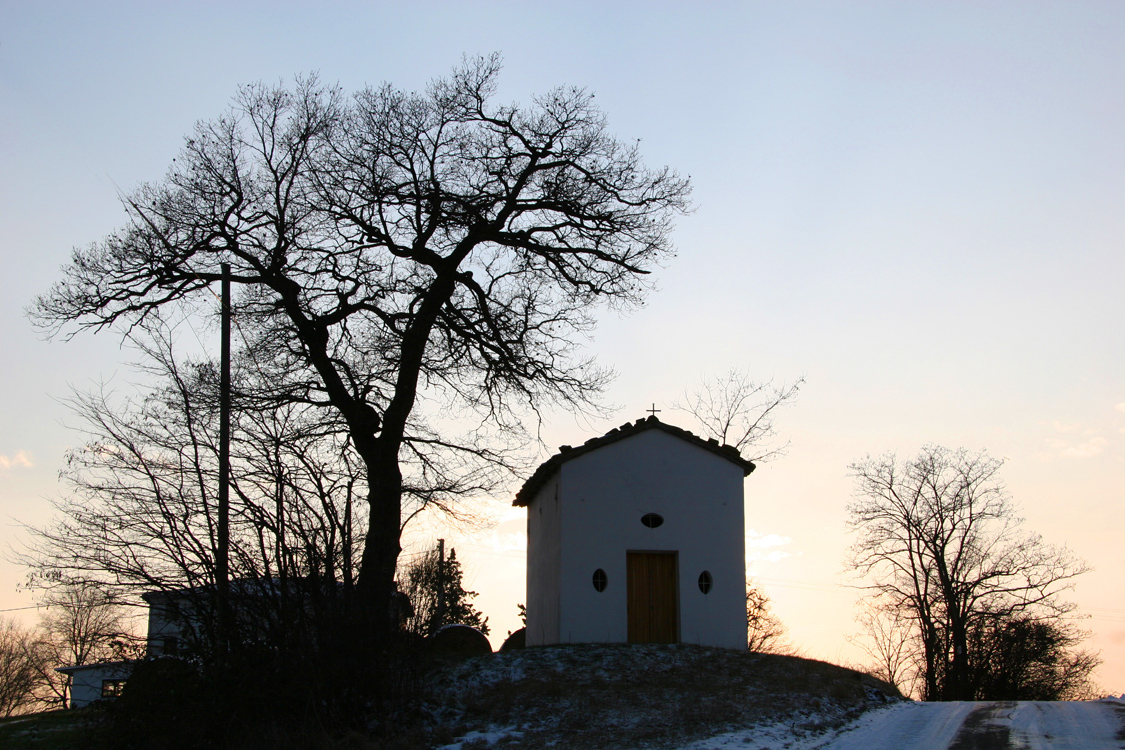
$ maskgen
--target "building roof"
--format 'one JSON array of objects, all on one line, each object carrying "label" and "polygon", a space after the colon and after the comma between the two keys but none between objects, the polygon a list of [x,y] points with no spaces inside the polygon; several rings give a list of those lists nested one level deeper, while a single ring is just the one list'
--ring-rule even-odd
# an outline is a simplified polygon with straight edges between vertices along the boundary
[{"label": "building roof", "polygon": [[135,659],[125,661],[99,662],[95,663],[55,668],[54,671],[71,676],[84,671],[104,671],[121,672],[133,668],[136,663]]},{"label": "building roof", "polygon": [[647,430],[658,429],[711,452],[731,462],[743,470],[744,476],[749,475],[755,468],[755,464],[743,458],[734,446],[720,445],[716,439],[705,439],[679,427],[662,422],[653,415],[632,423],[626,423],[602,436],[590,439],[580,446],[560,446],[559,452],[540,465],[518,492],[513,502],[514,506],[526,507],[546,482],[556,473],[563,463],[589,452]]}]

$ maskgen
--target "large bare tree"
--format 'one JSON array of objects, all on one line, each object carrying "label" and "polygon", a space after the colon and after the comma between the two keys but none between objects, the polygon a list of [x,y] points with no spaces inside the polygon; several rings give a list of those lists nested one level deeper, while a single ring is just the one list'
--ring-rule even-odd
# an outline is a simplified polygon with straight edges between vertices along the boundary
[{"label": "large bare tree", "polygon": [[[519,407],[537,408],[549,400],[586,408],[604,383],[605,373],[574,354],[576,342],[593,324],[592,312],[599,303],[630,307],[643,299],[645,276],[668,255],[671,220],[687,208],[688,183],[670,171],[645,169],[636,148],[612,138],[591,94],[576,88],[556,89],[524,106],[493,103],[500,63],[495,56],[470,61],[417,94],[386,86],[364,90],[350,98],[309,78],[289,88],[254,85],[242,88],[227,114],[198,126],[164,179],[139,189],[124,201],[129,220],[123,229],[74,255],[61,281],[35,302],[32,313],[47,328],[134,326],[167,305],[198,300],[221,276],[221,264],[230,264],[236,289],[233,311],[251,336],[279,400],[321,407],[337,417],[361,463],[367,493],[368,525],[358,578],[360,598],[371,613],[388,612],[400,544],[403,486],[402,462],[410,420],[422,398],[449,413],[475,414],[482,423],[509,427]],[[376,632],[389,628],[389,618],[377,617]]]},{"label": "large bare tree", "polygon": [[1059,597],[1087,567],[1065,548],[1049,545],[1038,535],[1024,532],[1014,507],[997,474],[1003,462],[985,453],[926,446],[916,458],[900,462],[892,455],[866,459],[851,466],[856,482],[856,500],[849,506],[850,524],[858,537],[850,552],[849,567],[868,577],[878,604],[909,620],[920,647],[923,697],[930,700],[972,700],[979,680],[974,675],[976,632],[1025,618],[1052,622],[1072,611],[1074,606]]}]

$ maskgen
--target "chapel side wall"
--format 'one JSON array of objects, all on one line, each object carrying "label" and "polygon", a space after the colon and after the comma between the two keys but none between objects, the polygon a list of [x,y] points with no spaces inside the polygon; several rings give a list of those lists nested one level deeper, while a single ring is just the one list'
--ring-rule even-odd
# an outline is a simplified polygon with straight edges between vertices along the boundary
[{"label": "chapel side wall", "polygon": [[[719,455],[654,428],[570,460],[561,469],[564,490],[562,528],[560,641],[565,642],[627,642],[626,551],[676,551],[677,555],[680,642],[740,649],[746,648],[743,471]],[[663,515],[665,523],[652,530],[639,522],[646,512]],[[591,583],[596,568],[605,569],[609,583],[599,594]],[[703,569],[712,573],[713,587],[705,596],[697,585]]]},{"label": "chapel side wall", "polygon": [[527,557],[526,642],[528,646],[553,644],[559,642],[559,614],[560,548],[560,478],[558,474],[545,483],[527,507],[528,516],[527,525],[528,552]]}]

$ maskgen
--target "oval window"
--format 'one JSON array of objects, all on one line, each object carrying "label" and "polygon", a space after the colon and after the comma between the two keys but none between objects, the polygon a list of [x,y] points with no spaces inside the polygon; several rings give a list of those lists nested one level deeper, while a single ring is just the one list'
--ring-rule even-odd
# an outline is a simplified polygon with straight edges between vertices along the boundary
[{"label": "oval window", "polygon": [[607,576],[604,570],[599,568],[593,573],[592,580],[595,590],[599,592],[603,592],[607,586],[608,580]]},{"label": "oval window", "polygon": [[660,526],[664,523],[664,519],[661,515],[654,513],[649,513],[642,516],[641,521],[643,525],[649,528],[656,528]]},{"label": "oval window", "polygon": [[712,576],[709,571],[705,570],[699,575],[698,584],[701,592],[705,594],[709,593],[713,585]]}]

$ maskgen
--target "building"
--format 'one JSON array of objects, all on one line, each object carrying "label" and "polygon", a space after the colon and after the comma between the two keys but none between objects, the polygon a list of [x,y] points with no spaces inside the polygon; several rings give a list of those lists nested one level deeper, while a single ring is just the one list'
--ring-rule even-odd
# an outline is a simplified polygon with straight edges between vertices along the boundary
[{"label": "building", "polygon": [[[149,607],[146,653],[149,658],[177,654],[189,627],[181,616],[189,589],[170,592],[147,592],[141,596]],[[120,693],[135,667],[136,661],[112,661],[57,668],[56,671],[70,677],[69,708],[81,708],[99,700],[116,698]]]},{"label": "building", "polygon": [[[148,616],[145,658],[176,656],[199,648],[208,641],[206,626],[215,621],[214,610],[216,605],[213,586],[204,586],[145,592],[141,597],[148,607]],[[284,612],[292,620],[307,612],[309,599],[316,584],[305,579],[290,579],[285,588],[275,579],[241,579],[230,582],[235,622],[240,637],[247,642],[265,642],[269,638],[271,627]],[[113,698],[120,694],[135,665],[136,661],[113,661],[57,668],[57,672],[67,675],[71,679],[69,708],[81,708],[97,700]],[[284,591],[294,604],[287,610],[279,603]]]},{"label": "building", "polygon": [[733,448],[700,437],[650,416],[574,447],[564,446],[534,472],[518,493],[514,504],[528,509],[527,600],[527,645],[593,642],[681,642],[740,649],[746,649],[744,504],[743,479],[756,468]]},{"label": "building", "polygon": [[134,666],[133,661],[117,661],[59,668],[55,670],[67,676],[71,679],[69,704],[69,708],[80,708],[102,699],[110,699],[119,695]]}]

